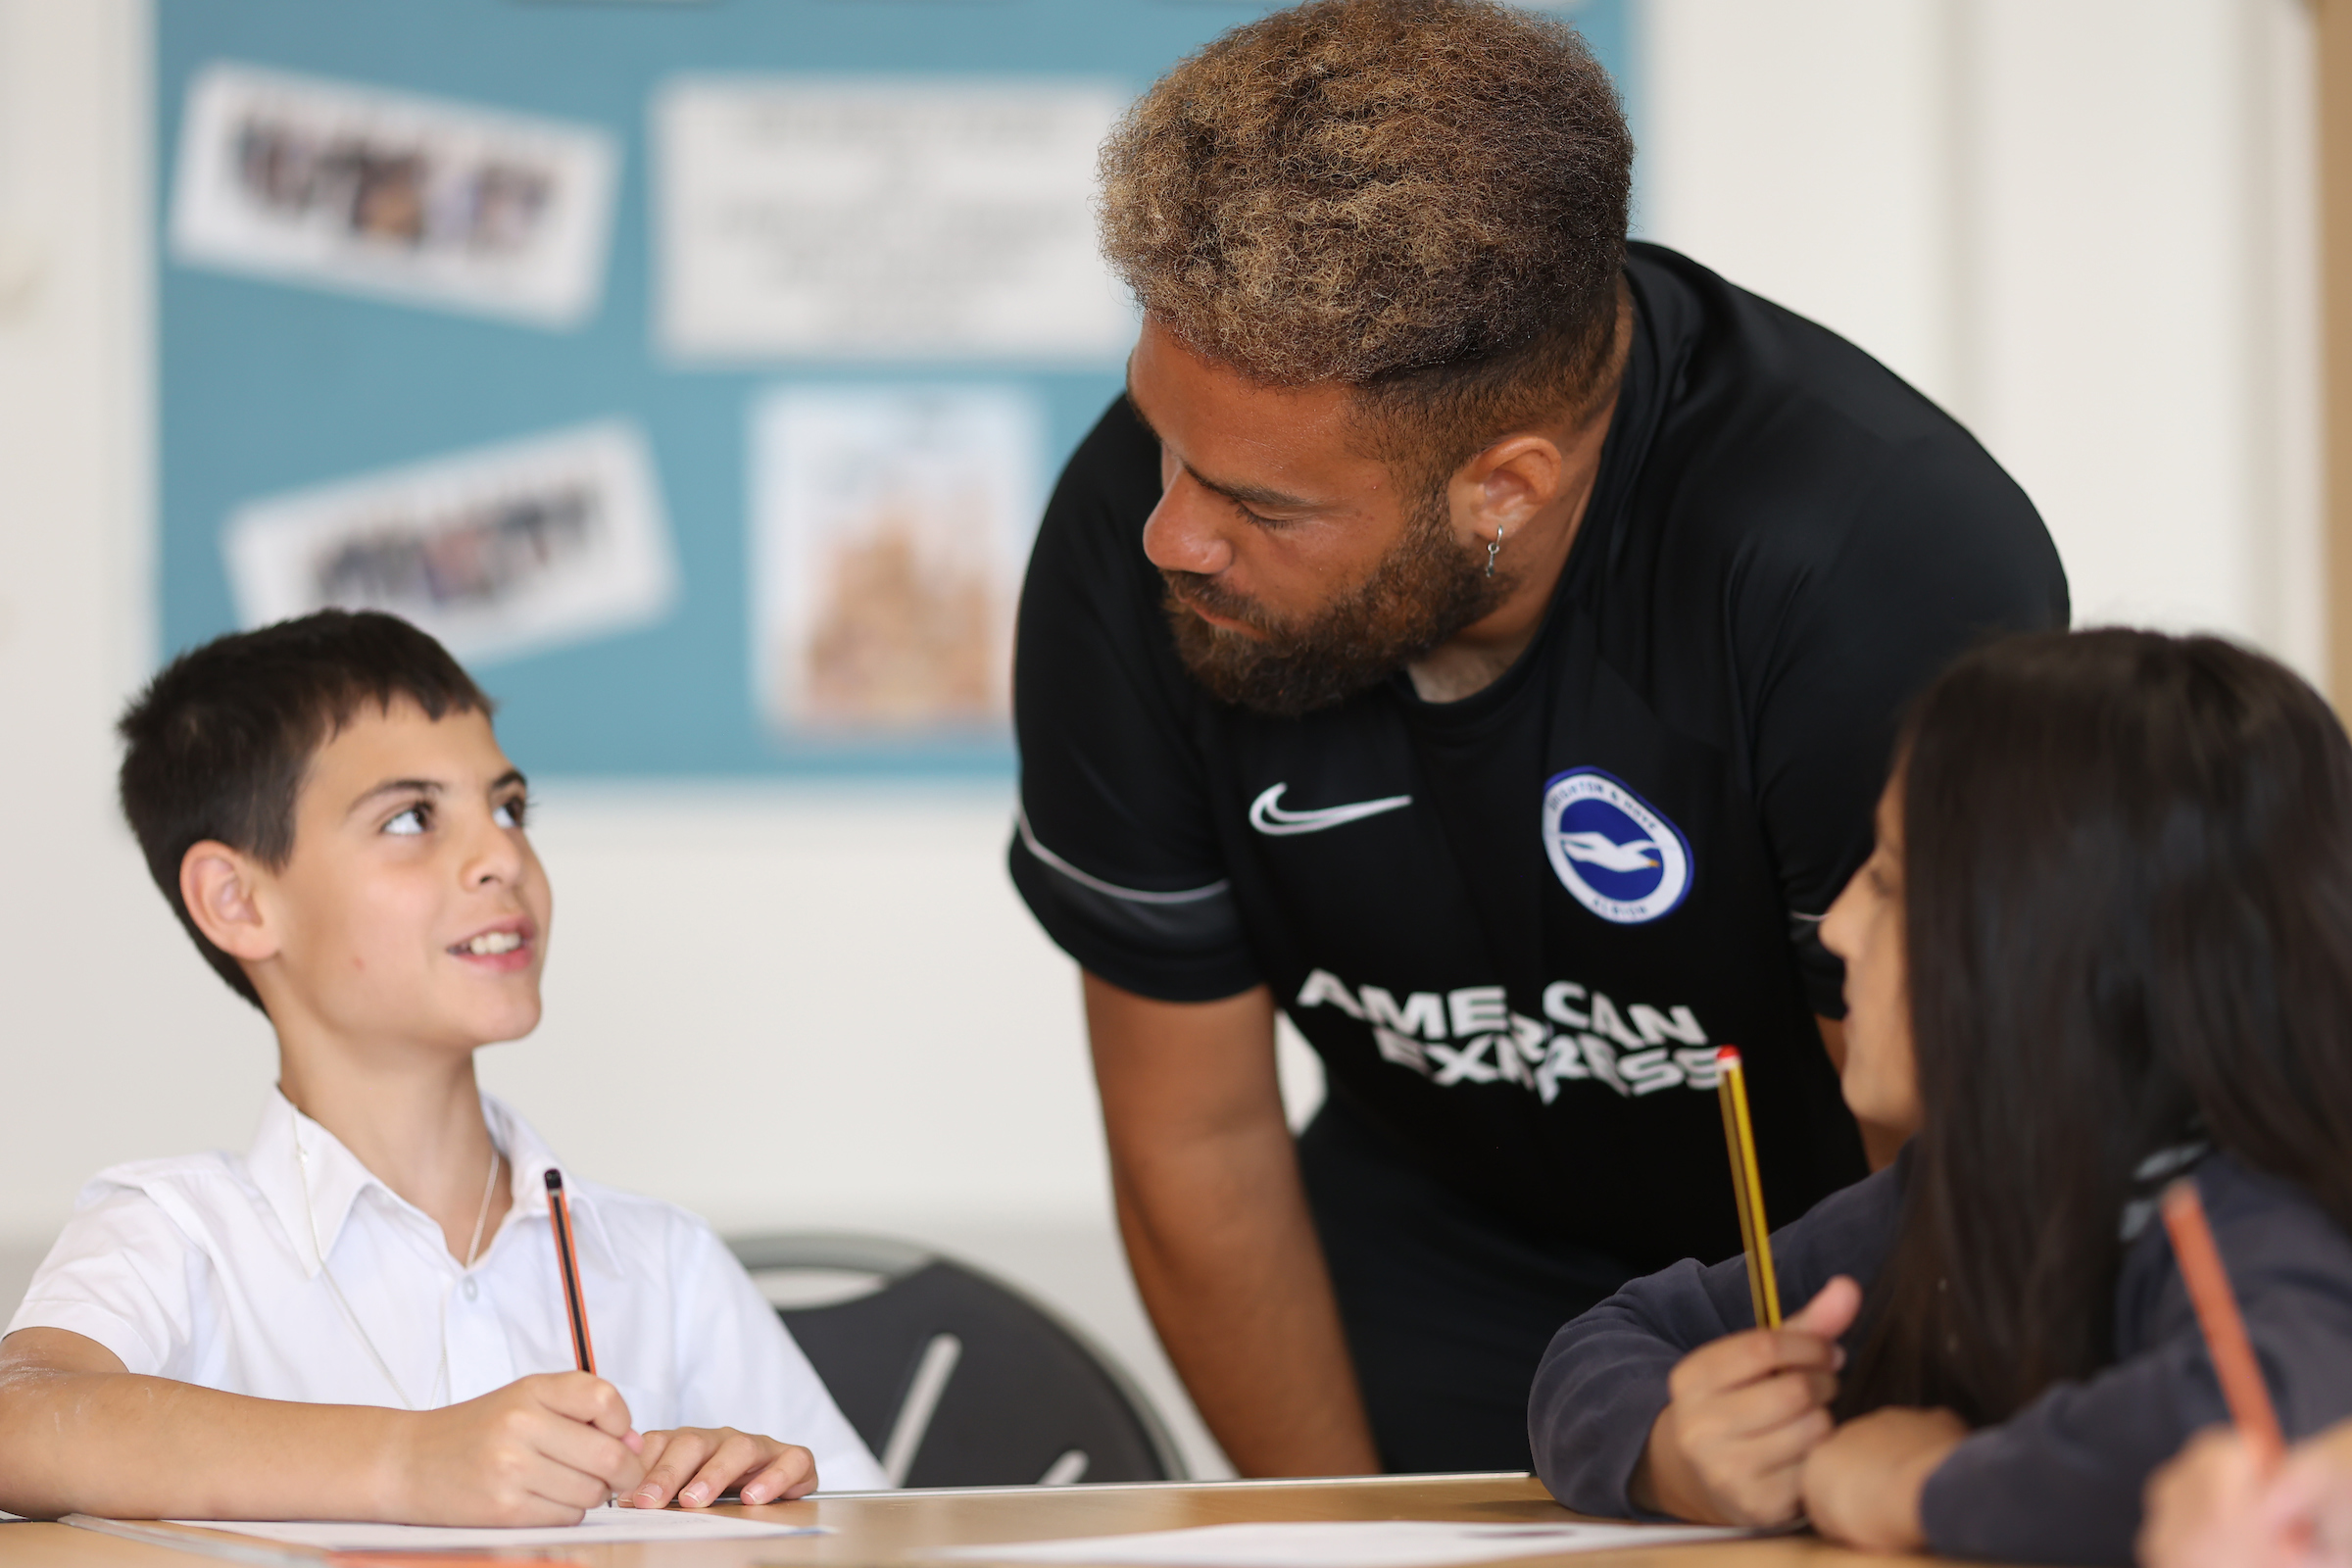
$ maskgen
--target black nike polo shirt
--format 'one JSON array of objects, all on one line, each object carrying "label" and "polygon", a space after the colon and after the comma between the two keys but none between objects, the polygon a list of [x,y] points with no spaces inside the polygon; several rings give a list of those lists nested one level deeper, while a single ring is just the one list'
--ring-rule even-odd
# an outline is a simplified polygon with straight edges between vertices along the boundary
[{"label": "black nike polo shirt", "polygon": [[1468,700],[1424,703],[1403,673],[1328,710],[1280,720],[1219,703],[1189,676],[1175,653],[1141,532],[1160,493],[1157,445],[1121,399],[1068,463],[1043,521],[1020,605],[1015,688],[1022,811],[1009,861],[1018,889],[1051,936],[1088,971],[1138,995],[1180,1002],[1225,998],[1264,983],[1325,1062],[1329,1090],[1413,1162],[1524,1231],[1604,1250],[1638,1270],[1739,1250],[1712,1068],[1718,1044],[1744,1052],[1770,1218],[1785,1222],[1866,1168],[1811,1015],[1842,1016],[1838,962],[1818,946],[1816,923],[1865,857],[1899,710],[1951,657],[1984,637],[2068,623],[2067,584],[2054,548],[2029,499],[1961,426],[1853,345],[1659,247],[1635,245],[1627,269],[1636,310],[1631,357],[1591,503],[1540,634],[1506,674]]}]

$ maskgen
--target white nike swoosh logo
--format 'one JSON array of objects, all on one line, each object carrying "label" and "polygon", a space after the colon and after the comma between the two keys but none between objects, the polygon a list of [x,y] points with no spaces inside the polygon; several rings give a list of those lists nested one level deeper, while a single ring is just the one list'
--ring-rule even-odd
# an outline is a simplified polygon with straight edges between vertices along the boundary
[{"label": "white nike swoosh logo", "polygon": [[1260,794],[1250,807],[1249,821],[1259,832],[1273,837],[1316,832],[1360,820],[1411,805],[1411,796],[1402,795],[1316,809],[1287,811],[1277,804],[1287,788],[1287,783],[1277,783]]}]

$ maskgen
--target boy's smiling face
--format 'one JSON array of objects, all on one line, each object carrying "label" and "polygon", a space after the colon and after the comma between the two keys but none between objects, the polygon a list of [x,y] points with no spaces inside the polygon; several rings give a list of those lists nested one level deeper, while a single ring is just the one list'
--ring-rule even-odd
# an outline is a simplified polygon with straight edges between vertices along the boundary
[{"label": "boy's smiling face", "polygon": [[[383,710],[368,703],[314,755],[295,801],[293,850],[284,866],[270,869],[238,856],[244,919],[229,921],[227,949],[243,959],[281,1036],[317,1036],[363,1049],[417,1047],[464,1051],[528,1034],[541,1017],[540,981],[552,909],[551,888],[524,832],[525,786],[481,712],[453,711],[436,721],[405,697]],[[204,888],[212,912],[228,914],[220,885]],[[208,846],[198,845],[183,867],[183,887]]]}]

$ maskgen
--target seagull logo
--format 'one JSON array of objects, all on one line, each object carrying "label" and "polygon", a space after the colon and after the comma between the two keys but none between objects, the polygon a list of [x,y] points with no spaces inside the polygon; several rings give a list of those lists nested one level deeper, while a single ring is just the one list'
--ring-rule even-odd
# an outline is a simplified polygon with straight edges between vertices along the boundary
[{"label": "seagull logo", "polygon": [[1680,906],[1693,885],[1695,871],[1690,841],[1675,823],[1617,777],[1595,766],[1581,766],[1553,775],[1544,785],[1540,822],[1544,849],[1563,889],[1591,913],[1613,924],[1636,925],[1663,918]]},{"label": "seagull logo", "polygon": [[1651,839],[1640,839],[1620,844],[1598,831],[1562,833],[1558,840],[1561,849],[1571,859],[1593,864],[1611,872],[1628,873],[1659,867],[1663,862],[1649,854],[1657,848]]},{"label": "seagull logo", "polygon": [[1408,794],[1326,808],[1300,810],[1286,809],[1278,804],[1287,790],[1287,783],[1276,783],[1254,798],[1248,816],[1252,828],[1267,836],[1288,836],[1324,831],[1406,807],[1412,803]]}]

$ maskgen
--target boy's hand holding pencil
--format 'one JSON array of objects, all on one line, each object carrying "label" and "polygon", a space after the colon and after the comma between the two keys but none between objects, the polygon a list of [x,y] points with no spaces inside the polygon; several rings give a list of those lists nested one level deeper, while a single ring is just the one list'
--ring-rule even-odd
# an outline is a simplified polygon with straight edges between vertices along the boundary
[{"label": "boy's hand holding pencil", "polygon": [[[627,1431],[625,1444],[636,1460],[631,1480],[609,1489],[612,1495],[626,1494],[630,1506],[662,1509],[672,1501],[689,1508],[708,1506],[733,1488],[746,1504],[793,1500],[815,1490],[818,1480],[813,1455],[808,1448],[733,1429],[679,1428],[643,1434]],[[593,1380],[596,1365],[585,1294],[580,1275],[569,1203],[561,1171],[550,1167],[543,1176],[561,1285],[579,1374]],[[612,1394],[612,1403],[620,1405],[618,1394],[597,1379],[596,1386]],[[621,1405],[618,1416],[625,1428],[629,1415]]]},{"label": "boy's hand holding pencil", "polygon": [[567,1372],[527,1376],[472,1400],[401,1417],[401,1439],[387,1456],[386,1495],[378,1516],[410,1523],[561,1527],[578,1522],[584,1512],[643,1483],[643,1438],[632,1430],[628,1408],[614,1386],[589,1373]]}]

